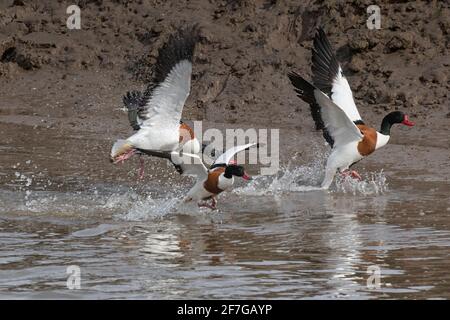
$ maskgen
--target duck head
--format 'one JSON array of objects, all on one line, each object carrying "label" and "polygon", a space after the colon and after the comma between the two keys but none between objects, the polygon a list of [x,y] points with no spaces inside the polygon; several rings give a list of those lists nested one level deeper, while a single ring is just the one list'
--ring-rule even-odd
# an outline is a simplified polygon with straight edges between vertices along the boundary
[{"label": "duck head", "polygon": [[232,176],[242,177],[245,180],[252,180],[252,178],[248,175],[247,174],[242,166],[233,164],[226,166],[226,168],[224,174],[225,178],[229,178],[228,179],[232,178]]},{"label": "duck head", "polygon": [[386,115],[383,119],[381,126],[380,133],[384,134],[385,135],[390,135],[390,130],[393,124],[402,124],[408,126],[414,126],[415,124],[416,123],[410,121],[408,115],[407,115],[400,111],[395,111]]}]

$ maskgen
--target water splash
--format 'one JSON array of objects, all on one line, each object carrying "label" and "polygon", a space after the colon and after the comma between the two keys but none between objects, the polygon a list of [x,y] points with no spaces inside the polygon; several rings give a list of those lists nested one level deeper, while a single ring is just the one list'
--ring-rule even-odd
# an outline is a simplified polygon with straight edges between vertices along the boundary
[{"label": "water splash", "polygon": [[314,151],[314,160],[306,165],[298,165],[297,155],[292,158],[286,166],[282,166],[276,175],[268,176],[257,176],[249,183],[245,187],[237,188],[233,192],[242,195],[254,196],[271,195],[275,195],[290,192],[304,192],[317,190],[321,190],[320,185],[323,171],[325,155],[318,151]]},{"label": "water splash", "polygon": [[[87,217],[93,214],[99,216],[104,214],[108,217],[119,220],[136,221],[159,219],[174,214],[189,214],[210,213],[210,209],[198,209],[196,202],[184,204],[182,200],[194,181],[180,180],[174,180],[169,183],[162,181],[152,181],[134,187],[125,185],[108,185],[102,184],[89,186],[83,191],[36,190],[41,187],[35,183],[35,176],[15,172],[15,191],[0,190],[0,212],[11,213],[20,213],[55,214],[61,216],[72,216]],[[270,195],[283,196],[283,194],[321,190],[320,185],[323,179],[326,156],[323,152],[317,152],[312,155],[314,160],[307,164],[297,165],[301,161],[295,157],[274,176],[255,176],[254,180],[242,187],[236,187],[231,194],[247,197],[254,197]],[[388,183],[383,171],[363,174],[363,180],[359,181],[348,177],[343,177],[337,174],[334,183],[328,192],[366,195],[381,194],[388,190]]]},{"label": "water splash", "polygon": [[191,201],[187,203],[183,202],[184,197],[184,193],[177,192],[177,193],[168,195],[167,197],[157,197],[150,195],[145,196],[135,200],[131,206],[124,212],[117,213],[115,216],[116,219],[128,221],[143,221],[157,219],[163,219],[173,215],[181,214],[186,215],[208,214],[211,213],[211,209],[207,208],[199,208],[196,201]]},{"label": "water splash", "polygon": [[[276,176],[258,176],[244,187],[236,188],[233,193],[243,195],[252,196],[275,195],[291,192],[304,192],[322,190],[320,185],[323,180],[326,156],[322,155],[306,165],[293,166],[292,161],[286,166],[281,168]],[[342,178],[340,174],[336,174],[334,183],[330,190],[331,192],[340,193],[347,193],[367,195],[380,194],[388,191],[388,185],[386,177],[382,170],[379,172],[370,172],[364,175],[361,181],[353,179],[348,176]]]},{"label": "water splash", "polygon": [[338,174],[335,179],[335,192],[348,193],[352,193],[353,195],[360,194],[367,195],[380,194],[385,193],[388,189],[388,185],[386,177],[382,169],[381,171],[377,172],[371,172],[364,174],[361,181],[352,178],[348,176],[344,177]]},{"label": "water splash", "polygon": [[162,218],[170,214],[175,212],[181,199],[175,197],[173,198],[153,198],[149,195],[141,199],[134,201],[130,208],[124,213],[124,212],[115,215],[115,218],[122,220],[131,221],[143,221],[145,220]]},{"label": "water splash", "polygon": [[33,181],[34,175],[29,176],[23,173],[16,171],[14,175],[15,175],[15,181],[12,181],[15,183],[19,190],[22,190],[26,188],[30,187]]},{"label": "water splash", "polygon": [[104,214],[112,213],[118,210],[123,210],[130,207],[131,202],[138,196],[132,189],[119,186],[109,187],[100,187],[99,191],[96,186],[92,186],[84,191],[64,191],[36,190],[25,186],[15,189],[15,191],[11,190],[0,189],[0,213],[12,213],[25,214],[29,213],[38,214],[50,214],[58,216],[69,216],[86,217],[94,214],[98,216]]},{"label": "water splash", "polygon": [[[156,192],[145,192],[142,194],[134,196],[129,203],[130,204],[126,209],[115,214],[114,218],[121,220],[132,221],[142,221],[156,219],[162,219],[174,214],[183,214],[188,215],[201,213],[209,210],[203,210],[198,207],[196,202],[192,201],[187,203],[183,202],[184,197],[194,182],[190,181],[187,185],[182,182],[178,185],[162,186],[163,182],[157,184]],[[109,204],[114,207],[117,199],[114,197],[109,200]],[[168,191],[165,193],[161,193],[162,189]],[[121,196],[127,197],[127,193]]]}]

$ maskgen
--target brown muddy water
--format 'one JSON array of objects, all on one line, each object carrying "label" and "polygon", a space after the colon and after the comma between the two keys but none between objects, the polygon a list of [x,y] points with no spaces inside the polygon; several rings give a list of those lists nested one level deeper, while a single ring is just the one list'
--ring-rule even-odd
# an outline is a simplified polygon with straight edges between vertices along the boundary
[{"label": "brown muddy water", "polygon": [[[81,161],[83,154],[75,152],[68,156],[66,150],[86,142],[76,135],[49,139],[44,130],[24,141],[20,135],[5,132],[6,138],[1,142],[0,233],[0,298],[27,299],[105,299],[118,298],[157,299],[161,298],[190,299],[216,298],[221,299],[263,298],[278,299],[394,299],[403,298],[426,299],[450,299],[450,211],[448,171],[448,148],[421,147],[417,138],[413,157],[399,157],[397,151],[408,148],[395,142],[359,168],[364,177],[362,182],[340,181],[328,192],[316,190],[323,173],[323,153],[314,154],[311,161],[294,160],[286,162],[276,177],[257,177],[249,184],[239,183],[233,191],[219,197],[219,211],[200,210],[194,206],[179,205],[178,201],[189,187],[189,178],[181,179],[175,175],[157,173],[170,170],[159,162],[147,162],[148,173],[145,182],[135,182],[135,161],[120,168],[95,159],[88,163]],[[69,289],[67,268],[73,265],[80,267],[80,289]],[[381,278],[377,287],[370,271],[379,270]],[[75,141],[67,147],[67,139]],[[108,146],[109,142],[97,141]]]}]

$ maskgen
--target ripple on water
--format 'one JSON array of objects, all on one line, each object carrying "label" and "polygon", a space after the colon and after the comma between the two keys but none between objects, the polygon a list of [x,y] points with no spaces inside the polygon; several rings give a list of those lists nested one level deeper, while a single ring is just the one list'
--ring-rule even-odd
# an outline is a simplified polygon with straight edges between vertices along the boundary
[{"label": "ripple on water", "polygon": [[[330,192],[315,192],[322,179],[324,164],[321,160],[305,165],[284,167],[276,176],[257,177],[251,182],[219,197],[219,213],[199,210],[194,203],[187,205],[180,202],[189,186],[150,185],[146,184],[134,188],[127,186],[87,186],[85,191],[36,191],[28,187],[26,178],[19,192],[1,190],[0,223],[0,295],[13,297],[126,298],[307,298],[448,297],[448,280],[450,236],[445,223],[448,219],[448,204],[444,202],[445,186],[419,187],[419,183],[388,191],[384,172],[367,173],[362,182],[338,177]],[[82,266],[83,291],[71,293],[65,287],[66,267],[73,264]],[[373,291],[366,289],[367,266],[378,265],[382,273],[382,289]],[[41,222],[40,215],[47,216]]]}]

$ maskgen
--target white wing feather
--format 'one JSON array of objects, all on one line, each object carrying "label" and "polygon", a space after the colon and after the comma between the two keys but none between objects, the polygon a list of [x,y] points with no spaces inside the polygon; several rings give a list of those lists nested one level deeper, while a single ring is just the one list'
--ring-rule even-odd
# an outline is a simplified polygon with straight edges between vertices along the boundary
[{"label": "white wing feather", "polygon": [[363,138],[363,136],[358,128],[342,109],[331,100],[323,93],[319,89],[314,90],[314,95],[317,102],[320,105],[322,118],[327,129],[334,141],[336,147],[344,145],[350,142],[359,141]]},{"label": "white wing feather", "polygon": [[175,163],[180,165],[183,171],[183,175],[190,175],[196,177],[197,181],[206,179],[208,174],[208,170],[203,163],[201,158],[197,154],[183,153],[181,157],[177,152],[172,152],[172,159]]},{"label": "white wing feather", "polygon": [[333,80],[331,92],[331,97],[332,101],[342,109],[346,114],[351,121],[361,120],[361,117],[355,104],[352,92],[348,82],[346,78],[343,74],[341,67],[339,65],[339,71]]},{"label": "white wing feather", "polygon": [[176,64],[162,83],[159,84],[153,91],[151,97],[145,106],[145,111],[144,115],[145,119],[142,124],[143,127],[165,127],[170,126],[171,129],[178,131],[180,119],[185,102],[189,95],[190,91],[190,87],[192,68],[191,62],[187,60],[183,60]]},{"label": "white wing feather", "polygon": [[234,155],[253,146],[257,145],[257,143],[251,143],[247,144],[233,147],[229,149],[218,157],[214,162],[214,164],[227,164],[227,166],[229,162],[234,156]]},{"label": "white wing feather", "polygon": [[186,100],[189,95],[192,69],[192,65],[190,61],[186,60],[182,60],[174,66],[163,82],[153,89],[151,97],[145,106],[145,110],[143,114],[144,121],[140,124],[141,128],[132,136],[127,139],[135,147],[147,150],[153,150],[170,151],[176,148],[179,143],[179,125],[184,105]]}]

